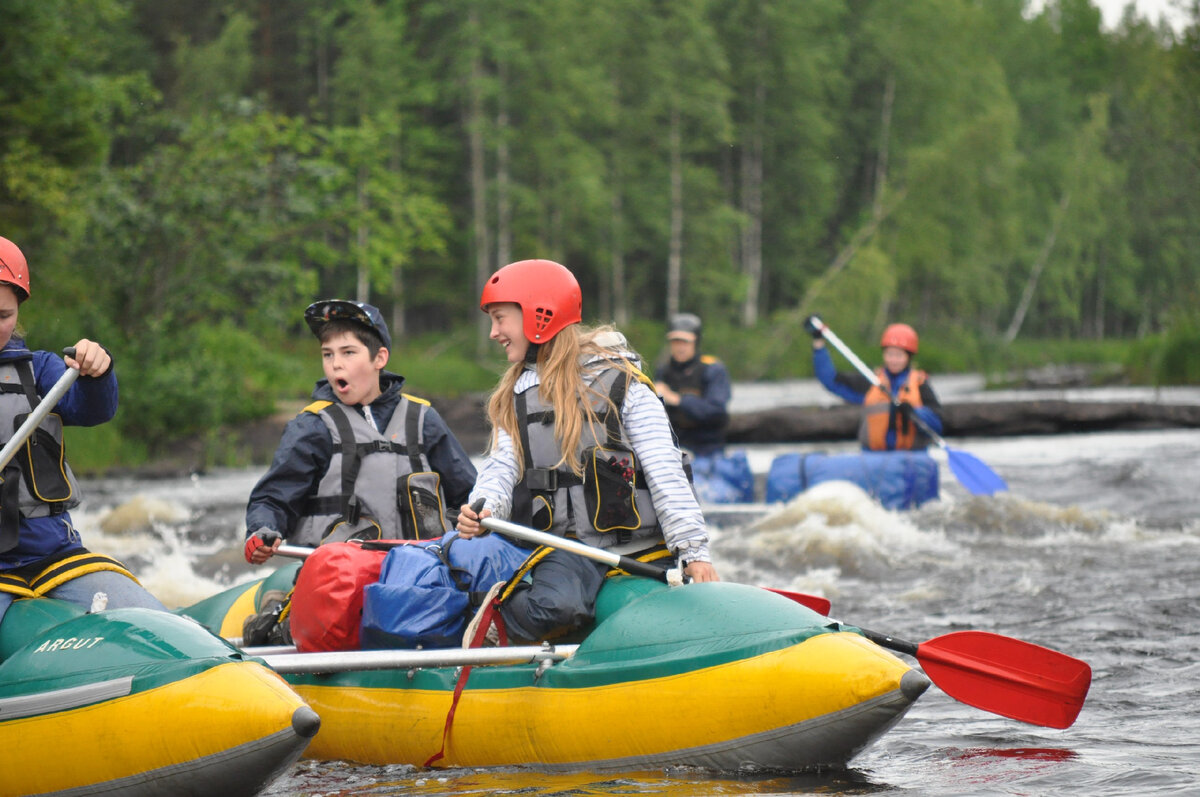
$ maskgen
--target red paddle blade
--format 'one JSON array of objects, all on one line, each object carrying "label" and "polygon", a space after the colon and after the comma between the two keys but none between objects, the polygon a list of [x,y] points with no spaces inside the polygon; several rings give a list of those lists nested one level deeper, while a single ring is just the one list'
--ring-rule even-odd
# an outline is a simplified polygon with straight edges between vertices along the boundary
[{"label": "red paddle blade", "polygon": [[831,601],[827,598],[779,589],[769,588],[765,588],[770,591],[790,599],[824,616],[828,616],[831,606]]},{"label": "red paddle blade", "polygon": [[948,695],[966,704],[1020,721],[1052,728],[1066,728],[1073,724],[1082,706],[1090,685],[1092,669],[1084,662],[1050,649],[1020,640],[982,631],[962,631],[941,636],[918,645],[916,656],[929,678]]}]

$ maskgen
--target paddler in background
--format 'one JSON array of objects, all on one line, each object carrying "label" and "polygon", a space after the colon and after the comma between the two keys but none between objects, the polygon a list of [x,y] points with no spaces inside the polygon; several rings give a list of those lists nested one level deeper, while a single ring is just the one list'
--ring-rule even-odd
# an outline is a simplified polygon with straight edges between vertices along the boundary
[{"label": "paddler in background", "polygon": [[864,450],[882,451],[924,449],[930,441],[913,418],[914,414],[937,434],[942,434],[942,423],[939,415],[940,405],[925,372],[911,367],[919,346],[917,331],[907,324],[895,323],[888,326],[881,336],[883,367],[876,370],[877,381],[888,388],[887,393],[858,372],[837,372],[833,363],[816,316],[809,316],[803,324],[813,337],[813,365],[815,376],[826,389],[850,403],[864,405],[858,438]]},{"label": "paddler in background", "polygon": [[682,313],[671,317],[666,336],[669,347],[669,358],[657,368],[655,375],[657,391],[667,409],[668,418],[679,439],[680,445],[697,457],[721,456],[724,452],[726,428],[729,422],[728,406],[731,398],[731,379],[725,366],[717,357],[700,353],[702,321],[696,314]]}]

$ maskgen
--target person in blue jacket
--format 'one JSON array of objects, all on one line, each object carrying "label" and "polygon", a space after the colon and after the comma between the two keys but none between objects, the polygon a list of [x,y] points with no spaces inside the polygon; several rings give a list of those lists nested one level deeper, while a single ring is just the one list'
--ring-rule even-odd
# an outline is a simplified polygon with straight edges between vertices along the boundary
[{"label": "person in blue jacket", "polygon": [[919,337],[911,326],[899,323],[888,326],[881,336],[883,367],[876,370],[876,381],[887,388],[882,389],[857,371],[838,373],[835,368],[823,337],[820,324],[811,315],[805,322],[805,327],[813,337],[813,366],[816,377],[826,389],[850,403],[863,405],[863,416],[859,432],[859,440],[865,450],[882,451],[924,449],[930,441],[914,418],[914,416],[940,436],[942,432],[940,404],[925,372],[911,366],[919,347]]},{"label": "person in blue jacket", "polygon": [[118,405],[118,385],[110,353],[98,343],[84,338],[74,344],[74,357],[63,358],[47,351],[29,350],[18,322],[20,305],[30,297],[30,274],[24,254],[12,241],[0,237],[0,443],[8,443],[24,416],[34,409],[70,366],[81,374],[32,435],[36,446],[27,441],[3,470],[0,488],[0,622],[16,598],[50,596],[90,609],[98,592],[105,594],[100,606],[110,608],[141,607],[165,611],[163,604],[140,585],[125,566],[110,557],[85,549],[68,511],[79,504],[79,485],[63,457],[63,425],[95,426],[113,419]]},{"label": "person in blue jacket", "polygon": [[250,564],[263,564],[285,540],[312,548],[322,543],[352,539],[423,539],[438,537],[455,526],[458,506],[466,502],[477,473],[464,449],[429,402],[403,392],[404,377],[385,371],[392,339],[380,311],[372,305],[344,300],[321,300],[305,310],[305,321],[319,341],[325,378],[316,382],[311,403],[286,425],[271,465],[252,491],[247,505],[245,557]]},{"label": "person in blue jacket", "polygon": [[666,336],[669,347],[669,358],[656,369],[655,378],[657,391],[666,407],[668,417],[681,446],[697,457],[719,456],[724,452],[726,428],[729,422],[728,406],[731,398],[731,379],[725,366],[716,356],[700,354],[702,325],[699,317],[689,312],[671,317]]}]

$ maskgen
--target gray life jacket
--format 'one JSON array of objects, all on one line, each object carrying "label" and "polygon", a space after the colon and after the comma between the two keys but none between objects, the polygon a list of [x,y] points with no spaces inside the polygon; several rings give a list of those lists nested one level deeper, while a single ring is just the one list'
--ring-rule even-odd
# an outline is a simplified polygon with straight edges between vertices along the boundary
[{"label": "gray life jacket", "polygon": [[[646,481],[623,430],[618,412],[613,412],[601,397],[589,396],[598,423],[583,428],[576,456],[584,464],[585,474],[582,478],[565,465],[557,466],[563,454],[554,433],[554,410],[543,402],[537,385],[515,395],[516,415],[525,457],[523,477],[513,489],[512,516],[515,522],[561,536],[577,537],[583,543],[624,554],[641,551],[663,543],[663,536]],[[626,372],[618,368],[603,368],[590,383],[592,389],[609,399],[619,412],[629,383]],[[621,494],[613,494],[613,485]]]},{"label": "gray life jacket", "polygon": [[361,414],[335,402],[316,401],[303,410],[317,414],[330,431],[334,450],[328,469],[319,482],[317,495],[308,501],[293,537],[298,545],[310,546],[351,539],[425,539],[440,536],[450,529],[444,512],[445,502],[439,474],[431,469],[423,441],[424,418],[430,403],[404,393],[384,431],[376,431]]},{"label": "gray life jacket", "polygon": [[[60,415],[50,412],[13,457],[2,473],[3,483],[0,487],[0,552],[11,549],[18,541],[20,517],[42,517],[61,514],[79,504],[79,485],[64,457],[63,424]],[[0,364],[0,443],[7,443],[32,410],[40,401],[30,358]]]}]

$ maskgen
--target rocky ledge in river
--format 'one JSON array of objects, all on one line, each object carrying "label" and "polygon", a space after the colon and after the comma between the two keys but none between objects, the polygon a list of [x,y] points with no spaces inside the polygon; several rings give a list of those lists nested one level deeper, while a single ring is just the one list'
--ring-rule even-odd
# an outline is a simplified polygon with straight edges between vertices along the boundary
[{"label": "rocky ledge in river", "polygon": [[[1200,404],[1137,400],[1107,401],[1034,398],[995,401],[949,400],[942,405],[946,437],[1044,435],[1102,431],[1200,427]],[[731,444],[849,441],[856,437],[860,414],[859,407],[797,405],[733,412],[727,436]],[[264,467],[272,458],[284,426],[297,410],[289,407],[268,418],[227,430],[222,439],[224,458]],[[433,403],[470,455],[482,455],[489,439],[485,412],[486,394],[470,394],[452,398],[433,398]],[[212,465],[209,440],[199,438],[173,446],[171,454],[154,460],[153,464],[131,469],[113,468],[106,475],[119,475],[127,470],[143,477],[167,477],[202,472]]]},{"label": "rocky ledge in river", "polygon": [[[945,436],[1007,436],[1065,434],[1115,430],[1131,430],[1200,427],[1200,404],[1168,404],[1146,401],[1089,401],[1057,399],[943,403],[942,414]],[[732,414],[728,434],[729,441],[735,443],[800,442],[847,439],[856,436],[861,408],[845,405],[834,407],[795,406]]]},{"label": "rocky ledge in river", "polygon": [[[1200,427],[1200,404],[1173,404],[1151,401],[1104,401],[1037,398],[1010,400],[945,402],[942,411],[946,436],[1007,436],[1081,433],[1098,431]],[[787,406],[753,411],[733,412],[727,437],[731,443],[779,443],[853,439],[857,433],[861,409],[847,404],[833,407],[805,406]],[[486,396],[473,395],[433,401],[435,406],[469,453],[481,452],[486,445],[488,432],[484,407]]]}]

